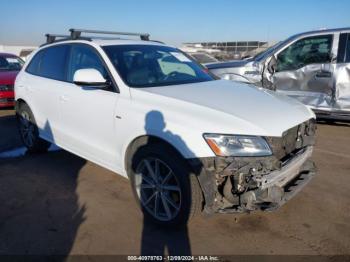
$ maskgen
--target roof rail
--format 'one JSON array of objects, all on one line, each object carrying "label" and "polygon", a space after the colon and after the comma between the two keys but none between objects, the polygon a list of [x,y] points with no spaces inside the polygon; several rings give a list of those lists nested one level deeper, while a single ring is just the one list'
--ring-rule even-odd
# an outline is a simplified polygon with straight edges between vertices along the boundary
[{"label": "roof rail", "polygon": [[148,41],[149,41],[150,34],[140,33],[121,32],[105,31],[96,30],[78,29],[71,29],[69,30],[71,34],[70,35],[71,39],[78,39],[80,38],[82,33],[95,34],[120,35],[135,36],[139,36],[141,40]]}]

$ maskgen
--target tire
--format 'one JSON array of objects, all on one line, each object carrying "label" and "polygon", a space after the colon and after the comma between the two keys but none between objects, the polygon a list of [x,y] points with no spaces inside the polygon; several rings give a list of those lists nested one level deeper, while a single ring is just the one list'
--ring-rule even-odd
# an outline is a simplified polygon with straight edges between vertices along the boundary
[{"label": "tire", "polygon": [[151,144],[139,148],[132,158],[131,165],[129,169],[129,177],[134,195],[144,215],[144,220],[164,226],[184,226],[192,219],[202,211],[202,192],[195,174],[190,169],[184,159],[174,150],[163,144]]},{"label": "tire", "polygon": [[29,153],[30,152],[36,153],[41,152],[46,152],[50,145],[50,143],[44,140],[39,137],[39,132],[34,116],[32,112],[27,104],[21,104],[17,110],[16,115],[21,139],[23,143],[27,148]]}]

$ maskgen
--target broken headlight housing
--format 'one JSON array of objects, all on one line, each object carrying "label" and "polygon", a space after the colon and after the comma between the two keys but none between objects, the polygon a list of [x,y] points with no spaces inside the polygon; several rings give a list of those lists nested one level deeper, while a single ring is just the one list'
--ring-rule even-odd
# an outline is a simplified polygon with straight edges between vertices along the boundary
[{"label": "broken headlight housing", "polygon": [[204,134],[204,137],[209,146],[212,150],[217,156],[222,156],[226,157],[231,156],[238,156],[242,157],[247,156],[268,156],[273,154],[267,142],[263,137],[255,136],[233,135],[209,134]]}]

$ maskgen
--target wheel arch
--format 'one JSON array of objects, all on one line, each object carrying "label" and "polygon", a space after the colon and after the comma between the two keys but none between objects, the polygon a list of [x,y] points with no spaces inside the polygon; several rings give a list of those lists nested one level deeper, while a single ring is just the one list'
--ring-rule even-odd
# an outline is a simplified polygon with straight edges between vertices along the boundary
[{"label": "wheel arch", "polygon": [[16,100],[15,107],[16,112],[22,104],[27,104],[29,106],[27,102],[23,99],[21,98],[19,98]]},{"label": "wheel arch", "polygon": [[170,149],[185,160],[186,160],[185,156],[173,145],[168,141],[164,139],[154,135],[141,135],[132,140],[127,147],[124,156],[124,165],[126,173],[129,174],[129,170],[131,165],[132,156],[136,153],[138,149],[146,145],[153,144],[161,144],[169,148]]},{"label": "wheel arch", "polygon": [[185,157],[183,153],[170,142],[160,137],[153,135],[148,134],[146,135],[142,135],[137,137],[130,142],[125,152],[124,159],[124,169],[128,178],[130,179],[129,175],[131,170],[133,156],[138,150],[144,146],[152,144],[161,144],[165,146],[173,152],[184,160],[185,165],[189,168],[190,172],[194,174],[194,178],[198,184],[200,190],[201,200],[200,206],[200,210],[203,210],[206,202],[202,185],[198,176],[199,176],[202,169],[200,166],[199,170],[195,164],[199,164],[193,159],[189,159]]}]

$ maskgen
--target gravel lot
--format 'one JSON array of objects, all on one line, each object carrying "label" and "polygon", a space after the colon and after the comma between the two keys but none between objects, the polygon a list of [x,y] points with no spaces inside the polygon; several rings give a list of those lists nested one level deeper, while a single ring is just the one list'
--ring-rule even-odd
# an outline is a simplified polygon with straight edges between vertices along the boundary
[{"label": "gravel lot", "polygon": [[[137,255],[142,254],[162,254],[165,249],[169,254],[178,255],[191,253],[195,255],[211,254],[218,255],[270,254],[301,255],[350,255],[350,123],[319,123],[317,133],[317,144],[314,156],[319,172],[313,181],[298,195],[276,212],[235,215],[216,215],[209,217],[201,217],[192,222],[185,230],[163,230],[151,225],[145,224],[133,198],[128,180],[94,164],[62,150],[43,154],[21,156],[16,158],[0,159],[0,254],[59,254],[63,255],[72,254],[106,255],[119,254]],[[12,110],[0,110],[0,152],[12,148],[20,146],[14,116]]]}]

